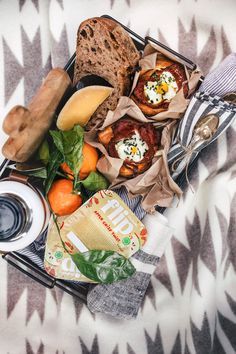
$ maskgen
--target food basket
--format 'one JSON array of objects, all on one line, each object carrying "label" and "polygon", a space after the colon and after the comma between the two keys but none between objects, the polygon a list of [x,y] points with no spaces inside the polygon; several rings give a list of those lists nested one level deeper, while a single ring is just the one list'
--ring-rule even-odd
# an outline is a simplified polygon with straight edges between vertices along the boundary
[{"label": "food basket", "polygon": [[[3,255],[3,258],[11,265],[42,285],[48,288],[52,288],[56,286],[82,301],[86,303],[86,297],[89,285],[90,284],[79,282],[67,281],[56,279],[44,271],[43,268],[38,266],[38,259],[44,255],[44,244],[46,233],[44,231],[30,247],[30,252],[25,252],[22,250],[15,252],[10,252]],[[161,49],[163,53],[170,53],[181,63],[191,70],[195,70],[196,66],[193,62],[182,55],[174,51],[163,44],[148,36],[144,39],[125,26],[120,24],[129,34],[138,50],[142,51],[145,46],[148,42],[152,42]],[[76,55],[74,54],[67,63],[64,68],[72,79],[73,77],[74,67]],[[0,167],[0,179],[4,178],[9,175],[10,169],[6,168],[11,161],[5,160]],[[58,107],[58,113],[73,92],[72,90],[66,93],[63,98]],[[39,181],[36,179],[32,179],[31,183],[34,184],[40,189]],[[85,84],[100,84],[95,79],[91,78],[89,82]],[[183,175],[178,178],[176,182],[181,184],[184,177]],[[119,22],[109,16],[105,15],[103,17],[111,19],[117,22]],[[158,210],[162,212],[164,208],[158,208]]]}]

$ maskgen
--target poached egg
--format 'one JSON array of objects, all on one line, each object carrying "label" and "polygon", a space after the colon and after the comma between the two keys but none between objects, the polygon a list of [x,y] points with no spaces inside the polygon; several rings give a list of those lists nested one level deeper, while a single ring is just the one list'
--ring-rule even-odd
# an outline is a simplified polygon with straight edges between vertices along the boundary
[{"label": "poached egg", "polygon": [[168,71],[163,71],[159,78],[159,80],[153,81],[147,81],[144,86],[144,93],[149,103],[154,104],[158,104],[164,100],[171,100],[176,94],[178,90],[178,86],[174,76]]},{"label": "poached egg", "polygon": [[141,138],[139,133],[136,130],[133,135],[131,137],[122,139],[118,142],[115,145],[119,158],[124,160],[128,159],[130,161],[136,162],[140,162],[144,157],[144,156],[148,149],[148,146],[146,142]]}]

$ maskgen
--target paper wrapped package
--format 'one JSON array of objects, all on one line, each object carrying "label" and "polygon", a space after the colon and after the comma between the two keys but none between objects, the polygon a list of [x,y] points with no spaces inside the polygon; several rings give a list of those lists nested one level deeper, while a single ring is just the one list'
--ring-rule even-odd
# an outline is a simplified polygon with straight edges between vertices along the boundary
[{"label": "paper wrapped package", "polygon": [[[104,190],[97,193],[92,197],[71,215],[58,220],[58,228],[57,227],[54,221],[52,221],[48,232],[44,264],[47,272],[57,278],[64,279],[90,282],[92,281],[81,274],[71,259],[70,254],[74,254],[80,252],[85,252],[89,250],[112,250],[128,258],[136,252],[144,245],[147,235],[147,231],[142,223],[133,213],[115,192],[108,190]],[[65,244],[66,250],[64,248],[61,241],[60,236]],[[58,229],[61,230],[59,235]]]}]

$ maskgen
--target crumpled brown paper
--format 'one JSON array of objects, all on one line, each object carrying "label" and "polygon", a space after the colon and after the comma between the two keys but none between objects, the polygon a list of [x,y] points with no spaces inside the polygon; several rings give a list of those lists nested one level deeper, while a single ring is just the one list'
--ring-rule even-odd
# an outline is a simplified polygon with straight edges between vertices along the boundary
[{"label": "crumpled brown paper", "polygon": [[[198,69],[192,71],[188,70],[181,60],[166,50],[158,47],[154,43],[150,43],[145,46],[143,58],[138,62],[142,70],[147,70],[154,69],[156,66],[157,57],[160,55],[165,56],[173,61],[178,62],[184,66],[186,74],[188,86],[188,94],[186,99],[184,96],[183,88],[172,98],[168,107],[168,110],[149,117],[148,118],[149,121],[162,121],[168,119],[178,119],[182,117],[189,104],[189,98],[196,89],[202,74]],[[133,91],[137,84],[141,71],[135,73],[134,79],[130,95],[131,95]]]},{"label": "crumpled brown paper", "polygon": [[[94,128],[85,134],[85,141],[97,148],[103,155],[99,160],[97,164],[98,169],[111,183],[111,188],[123,186],[127,189],[130,198],[137,196],[142,196],[142,206],[147,212],[152,212],[155,206],[166,207],[170,207],[172,203],[174,195],[180,196],[182,192],[181,190],[171,177],[167,161],[167,154],[171,146],[173,134],[181,117],[182,117],[189,103],[189,97],[195,91],[201,75],[201,71],[197,70],[192,72],[185,67],[188,86],[188,98],[184,97],[182,88],[171,101],[169,105],[168,110],[151,117],[146,118],[144,114],[132,99],[124,96],[120,98],[117,107],[114,111],[109,111],[99,131],[114,123],[126,115],[140,122],[152,122],[157,129],[162,129],[161,148],[153,159],[151,167],[143,173],[133,178],[129,179],[119,176],[119,171],[123,163],[122,159],[110,157],[107,152],[105,147],[99,143],[97,138],[98,132],[97,128]],[[149,70],[155,68],[157,55],[163,54],[170,59],[183,64],[180,59],[167,51],[152,44],[148,44],[145,48],[143,57],[139,63],[142,70]],[[140,72],[135,73],[131,94],[135,87],[139,78]]]},{"label": "crumpled brown paper", "polygon": [[[168,121],[162,132],[161,143],[162,148],[157,152],[157,156],[153,158],[152,166],[145,172],[131,179],[124,178],[119,176],[119,171],[123,163],[122,159],[110,157],[107,152],[105,147],[97,141],[98,129],[93,129],[85,134],[85,141],[100,150],[103,155],[99,160],[97,164],[97,168],[111,183],[111,188],[116,187],[125,186],[131,198],[138,195],[142,196],[142,207],[146,210],[150,212],[154,210],[154,206],[158,205],[162,207],[170,207],[175,194],[179,195],[182,193],[181,190],[173,180],[170,175],[166,157],[170,147],[172,139],[172,135],[176,125],[176,121]],[[121,98],[115,111],[109,111],[107,116],[100,130],[112,124],[121,118],[127,115],[141,122],[149,122],[149,119],[145,118],[143,114],[132,100],[128,97],[121,97]]]}]

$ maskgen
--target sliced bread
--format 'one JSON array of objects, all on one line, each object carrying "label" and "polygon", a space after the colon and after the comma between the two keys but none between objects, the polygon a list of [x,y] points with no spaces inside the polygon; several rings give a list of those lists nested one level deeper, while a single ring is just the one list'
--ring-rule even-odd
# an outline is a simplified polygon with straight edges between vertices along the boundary
[{"label": "sliced bread", "polygon": [[88,128],[101,125],[108,111],[116,108],[119,98],[123,95],[128,95],[131,88],[131,76],[138,63],[140,55],[128,33],[116,22],[112,20],[104,18],[91,18],[81,23],[78,30],[77,39],[76,59],[74,73],[74,86],[83,78],[90,75],[94,75],[104,78],[114,89],[112,95],[101,104],[93,115],[88,124]]}]

